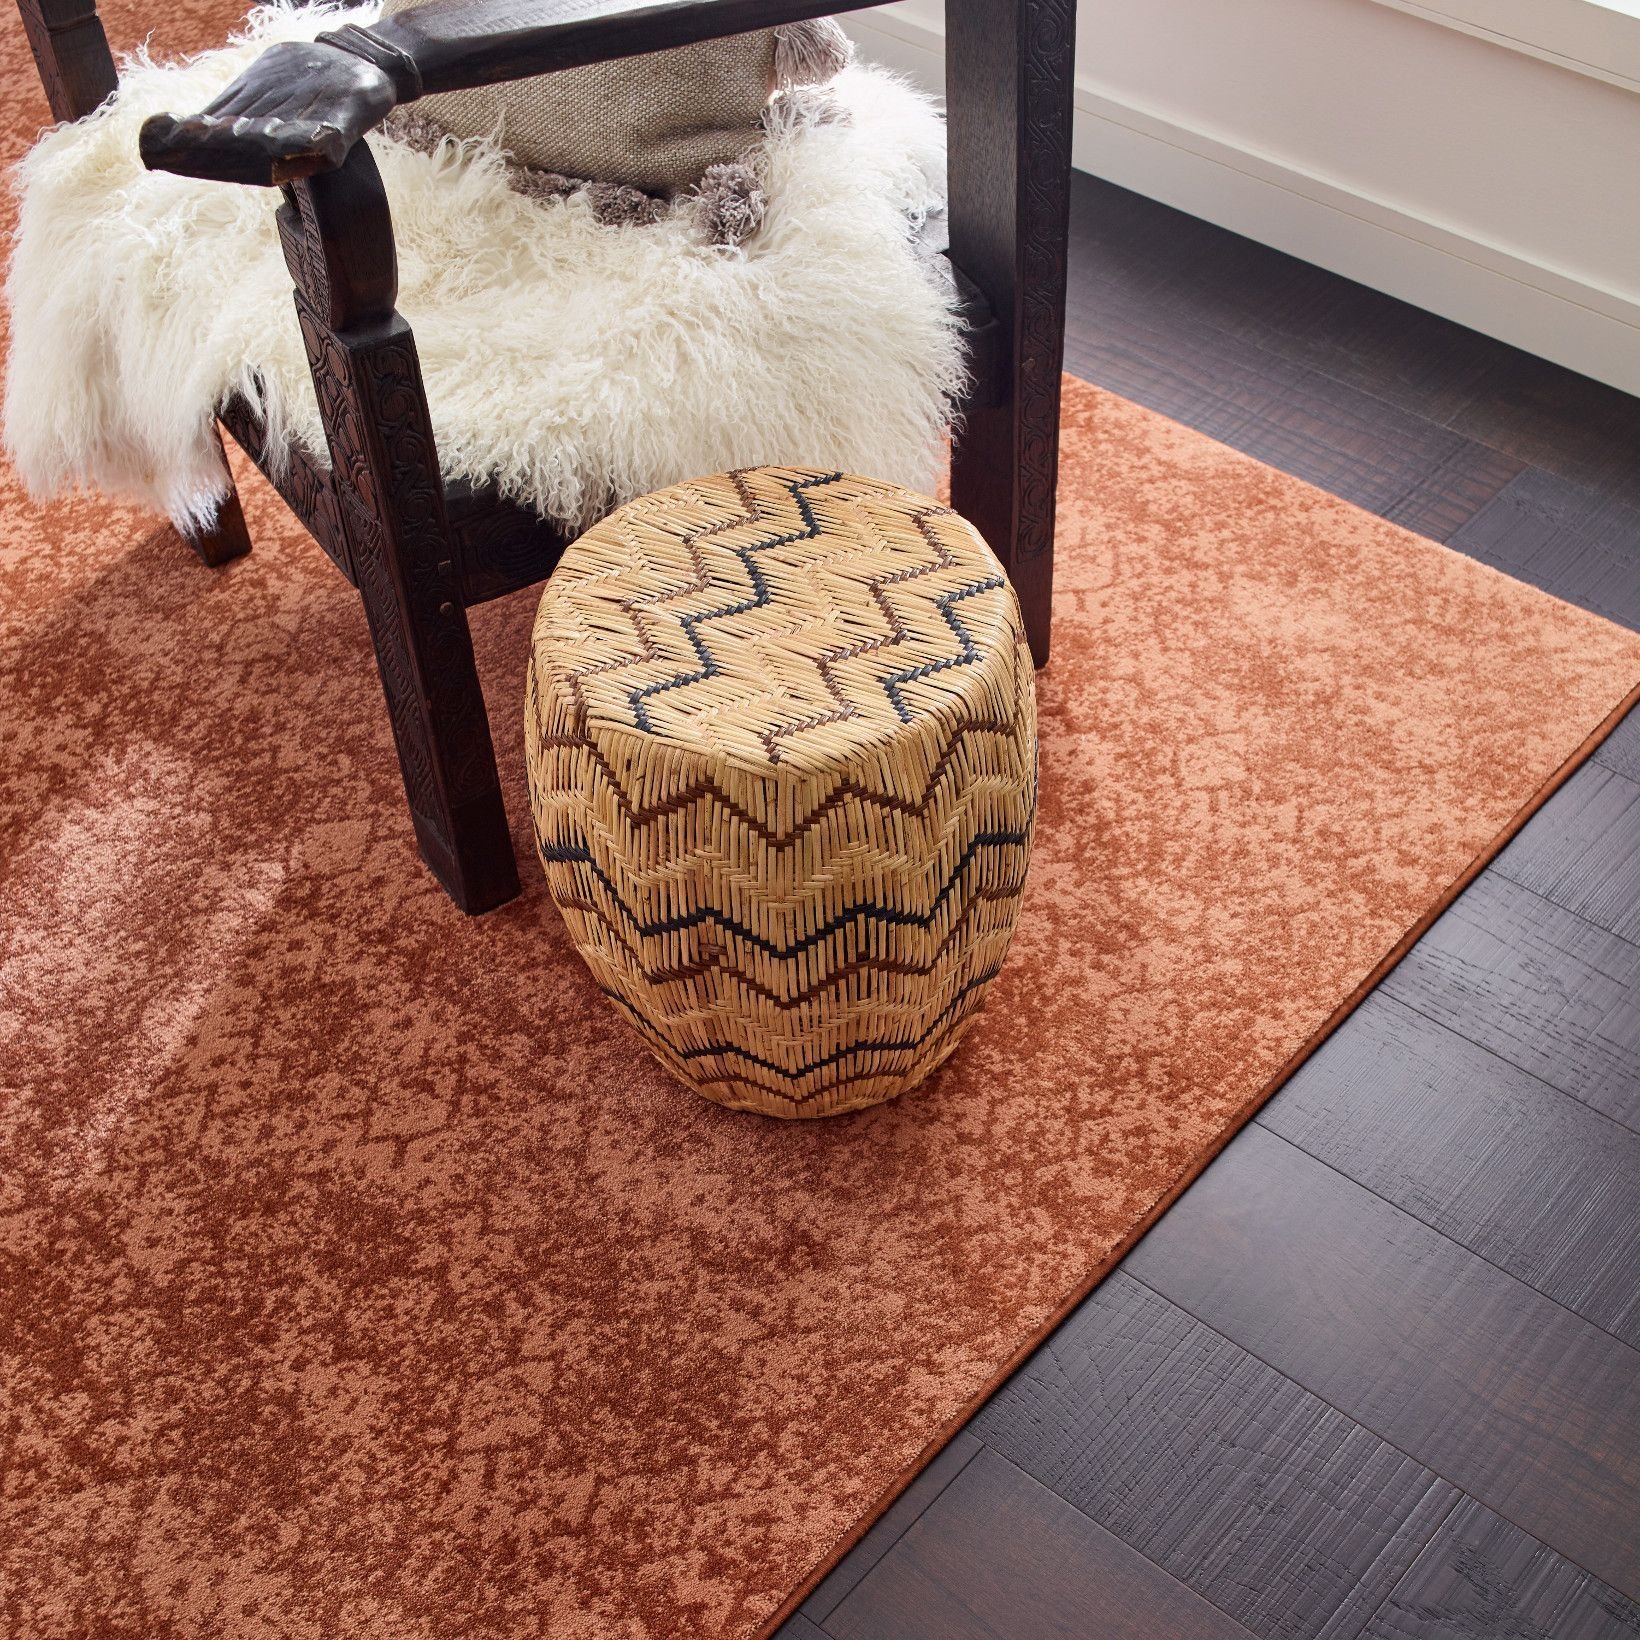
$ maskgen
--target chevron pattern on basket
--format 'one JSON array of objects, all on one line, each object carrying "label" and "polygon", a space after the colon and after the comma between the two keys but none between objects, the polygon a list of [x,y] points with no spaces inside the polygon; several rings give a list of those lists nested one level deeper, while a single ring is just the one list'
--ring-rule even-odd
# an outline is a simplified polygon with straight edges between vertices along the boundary
[{"label": "chevron pattern on basket", "polygon": [[683,484],[620,509],[570,547],[541,600],[528,679],[526,733],[536,838],[550,889],[598,983],[677,1077],[722,1104],[786,1116],[819,1116],[875,1103],[911,1088],[953,1051],[1002,963],[1017,917],[1035,820],[1036,736],[1033,674],[1016,602],[994,557],[967,522],[934,501],[876,481],[804,469],[756,469]]}]

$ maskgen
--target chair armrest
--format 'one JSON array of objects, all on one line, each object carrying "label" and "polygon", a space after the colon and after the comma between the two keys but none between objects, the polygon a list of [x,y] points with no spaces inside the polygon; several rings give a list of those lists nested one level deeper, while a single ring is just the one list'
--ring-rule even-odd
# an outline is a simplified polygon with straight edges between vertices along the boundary
[{"label": "chair armrest", "polygon": [[142,161],[151,169],[256,185],[275,185],[339,168],[356,142],[395,107],[428,93],[473,88],[862,8],[875,0],[435,0],[366,28],[346,25],[309,42],[271,46],[225,93],[197,115],[153,115],[141,128]]}]

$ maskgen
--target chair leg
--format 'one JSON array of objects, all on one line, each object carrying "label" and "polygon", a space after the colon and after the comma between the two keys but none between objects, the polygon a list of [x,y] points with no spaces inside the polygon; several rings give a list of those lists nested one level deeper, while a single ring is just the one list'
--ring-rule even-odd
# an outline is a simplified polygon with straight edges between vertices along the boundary
[{"label": "chair leg", "polygon": [[387,704],[414,830],[422,857],[457,905],[468,914],[479,914],[516,897],[520,887],[465,610],[453,597],[434,603],[416,595],[415,581],[399,555],[378,536],[355,541],[355,566]]},{"label": "chair leg", "polygon": [[[951,503],[981,534],[1001,561],[1018,598],[1034,663],[1039,669],[1047,664],[1050,645],[1054,492],[1051,486],[1031,483],[1018,454],[1021,434],[1018,397],[1013,395],[1000,406],[969,407],[951,453]],[[1029,552],[1027,542],[1047,543]]]},{"label": "chair leg", "polygon": [[238,494],[230,476],[228,490],[210,527],[204,530],[184,529],[180,532],[187,543],[207,567],[215,568],[248,554],[252,548]]},{"label": "chair leg", "polygon": [[360,143],[340,169],[289,185],[278,225],[296,285],[296,307],[332,458],[339,508],[355,578],[366,610],[421,855],[457,904],[470,914],[489,910],[519,893],[519,883],[444,503],[444,489],[413,334],[395,308],[397,274],[386,194],[367,145]]},{"label": "chair leg", "polygon": [[972,407],[953,453],[952,505],[974,523],[1001,558],[1019,597],[1034,660],[1041,667],[1048,659],[1066,273],[1075,0],[946,0],[951,259],[983,288],[1001,325],[1007,363],[1001,404]]}]

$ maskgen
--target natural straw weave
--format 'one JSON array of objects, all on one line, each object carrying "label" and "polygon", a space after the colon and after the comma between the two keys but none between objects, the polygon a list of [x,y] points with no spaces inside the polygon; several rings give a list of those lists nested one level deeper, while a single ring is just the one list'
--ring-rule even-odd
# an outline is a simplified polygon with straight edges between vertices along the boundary
[{"label": "natural straw weave", "polygon": [[1035,815],[1036,732],[1033,675],[1016,601],[996,559],[967,521],[932,500],[878,481],[803,468],[761,468],[685,483],[622,507],[571,546],[544,593],[534,630],[525,719],[536,838],[551,891],[597,980],[677,1077],[716,1102],[779,1116],[821,1116],[873,1104],[912,1088],[953,1052],[1002,962],[1017,918]]}]

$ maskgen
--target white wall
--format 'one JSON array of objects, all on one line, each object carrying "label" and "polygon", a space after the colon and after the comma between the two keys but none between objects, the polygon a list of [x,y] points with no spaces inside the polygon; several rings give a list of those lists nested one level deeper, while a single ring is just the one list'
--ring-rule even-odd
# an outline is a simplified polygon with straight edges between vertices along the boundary
[{"label": "white wall", "polygon": [[[1074,162],[1087,170],[1640,394],[1640,5],[1606,0],[1080,0]],[[942,0],[904,0],[844,19],[866,53],[936,83],[941,73]]]}]

